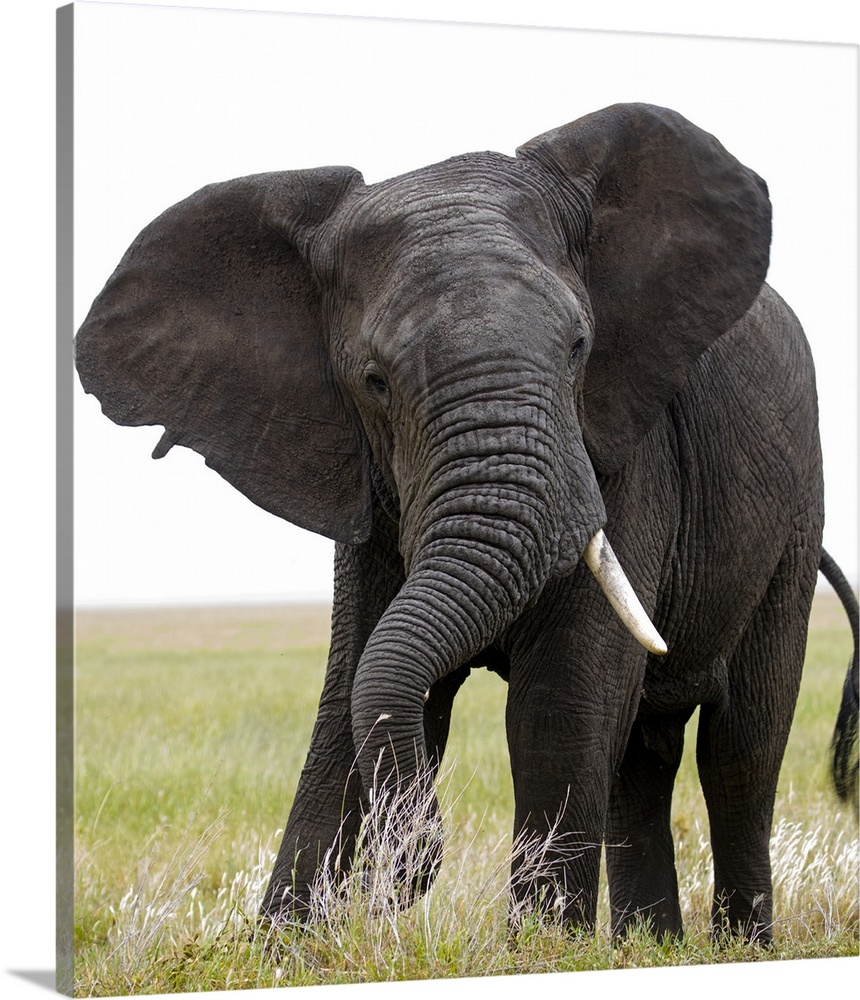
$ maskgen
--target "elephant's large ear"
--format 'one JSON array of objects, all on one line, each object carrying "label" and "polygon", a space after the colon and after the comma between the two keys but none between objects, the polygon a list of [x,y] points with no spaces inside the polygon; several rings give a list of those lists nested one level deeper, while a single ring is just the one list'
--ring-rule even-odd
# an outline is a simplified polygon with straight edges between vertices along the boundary
[{"label": "elephant's large ear", "polygon": [[334,381],[319,291],[299,245],[362,177],[349,167],[336,167],[253,176],[206,187],[164,213],[140,234],[93,305],[75,340],[76,363],[84,388],[98,397],[107,416],[124,425],[161,424],[166,432],[152,456],[160,457],[175,443],[201,452],[208,464],[259,506],[303,527],[341,541],[360,542],[370,534],[370,491],[364,439],[355,415]]},{"label": "elephant's large ear", "polygon": [[573,238],[585,252],[586,281],[595,319],[595,340],[585,377],[585,439],[592,461],[601,472],[612,472],[622,465],[672,397],[684,384],[697,358],[747,311],[759,292],[767,271],[770,240],[770,204],[765,183],[728,153],[717,140],[673,111],[646,105],[616,105],[534,138],[519,149],[517,154],[536,161],[553,174],[579,206],[585,201],[586,227]]}]

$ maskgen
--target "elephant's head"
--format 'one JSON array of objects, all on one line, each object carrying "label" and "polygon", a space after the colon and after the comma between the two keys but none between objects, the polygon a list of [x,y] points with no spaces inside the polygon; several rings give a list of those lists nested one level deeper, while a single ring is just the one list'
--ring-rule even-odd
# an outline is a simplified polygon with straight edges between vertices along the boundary
[{"label": "elephant's head", "polygon": [[412,776],[421,763],[423,697],[431,684],[485,648],[537,597],[551,576],[571,573],[606,519],[596,474],[619,471],[685,379],[701,353],[750,307],[767,272],[770,220],[766,185],[711,137],[672,111],[619,104],[526,142],[514,158],[494,153],[469,154],[369,187],[354,169],[335,167],[253,176],[207,187],[161,215],[134,243],[94,305],[76,340],[77,365],[84,387],[98,396],[107,415],[119,423],[164,425],[156,458],[178,443],[202,453],[209,465],[265,510],[350,545],[369,541],[374,513],[397,520],[407,582],[374,631],[357,669],[352,708],[354,736],[365,786],[378,766]]}]

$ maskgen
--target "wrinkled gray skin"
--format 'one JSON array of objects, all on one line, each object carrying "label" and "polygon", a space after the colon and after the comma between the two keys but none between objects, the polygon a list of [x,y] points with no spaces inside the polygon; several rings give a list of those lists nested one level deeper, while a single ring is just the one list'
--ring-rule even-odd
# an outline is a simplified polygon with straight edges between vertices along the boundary
[{"label": "wrinkled gray skin", "polygon": [[[454,694],[471,669],[487,665],[508,680],[506,723],[516,802],[515,833],[543,834],[554,821],[573,849],[552,853],[553,869],[517,885],[518,902],[538,901],[577,926],[594,924],[600,848],[606,842],[614,930],[646,917],[659,935],[682,931],[668,812],[686,721],[701,704],[697,761],[710,816],[715,876],[714,927],[767,940],[772,917],[768,842],[776,784],[797,693],[821,542],[823,500],[813,367],[799,321],[765,282],[770,238],[770,207],[765,184],[710,136],[669,110],[620,104],[533,139],[511,156],[473,153],[370,186],[346,166],[268,174],[209,186],[168,211],[142,233],[94,305],[75,342],[80,378],[115,422],[165,426],[157,458],[176,443],[200,451],[212,467],[266,510],[338,541],[331,652],[314,734],[262,911],[276,923],[303,915],[321,859],[334,842],[348,867],[367,789],[410,789],[443,755]],[[579,557],[601,526],[670,651],[662,658],[644,651],[617,618]]]}]

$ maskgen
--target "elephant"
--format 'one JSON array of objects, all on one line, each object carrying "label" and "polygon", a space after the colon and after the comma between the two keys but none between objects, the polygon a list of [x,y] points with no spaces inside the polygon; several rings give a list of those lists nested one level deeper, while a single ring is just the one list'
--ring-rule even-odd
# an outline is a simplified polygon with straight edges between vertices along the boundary
[{"label": "elephant", "polygon": [[[541,872],[529,874],[515,857],[510,912],[543,912],[573,928],[595,927],[601,845],[605,846],[613,934],[643,923],[661,938],[683,934],[670,821],[671,795],[689,718],[700,707],[696,759],[709,814],[714,870],[713,931],[768,942],[773,918],[769,839],[777,781],[800,681],[810,607],[822,554],[823,486],[813,362],[800,322],[767,282],[772,213],[766,184],[710,135],[671,109],[619,103],[539,135],[509,154],[474,151],[371,185],[347,165],[271,172],[210,184],[164,212],[131,245],[75,336],[75,362],[83,386],[117,424],[164,426],[153,458],[185,445],[260,508],[336,541],[331,645],[315,727],[259,918],[276,927],[308,919],[315,880],[348,871],[370,799],[404,815],[429,794],[446,746],[454,697],[472,670],[486,667],[507,682],[505,721],[515,801],[514,836],[552,839]],[[434,846],[419,876],[404,876],[400,889],[407,903],[429,887],[442,854],[438,807],[433,806],[425,835]]]}]

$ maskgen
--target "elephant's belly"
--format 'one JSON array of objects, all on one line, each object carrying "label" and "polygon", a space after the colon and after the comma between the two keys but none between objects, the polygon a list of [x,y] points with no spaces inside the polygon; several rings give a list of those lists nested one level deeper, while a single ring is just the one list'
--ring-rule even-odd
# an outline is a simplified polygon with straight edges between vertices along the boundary
[{"label": "elephant's belly", "polygon": [[725,696],[728,684],[727,660],[725,655],[719,654],[709,657],[701,656],[697,659],[681,654],[672,658],[666,657],[663,662],[648,663],[638,714],[638,718],[645,719],[657,715],[673,714],[693,709],[702,704],[720,702]]}]

